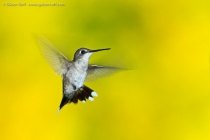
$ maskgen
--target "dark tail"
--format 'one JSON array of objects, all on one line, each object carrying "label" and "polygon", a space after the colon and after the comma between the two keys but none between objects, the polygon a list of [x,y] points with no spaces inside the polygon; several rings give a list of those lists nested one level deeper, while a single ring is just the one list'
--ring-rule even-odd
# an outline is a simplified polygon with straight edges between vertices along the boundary
[{"label": "dark tail", "polygon": [[66,97],[65,98],[65,94],[63,97],[61,102],[57,113],[59,113],[59,112],[63,106],[67,104],[67,103],[71,103],[72,102],[76,104],[77,102],[78,104],[78,100],[82,101],[84,103],[86,102],[86,98],[87,99],[91,101],[94,101],[94,98],[92,97],[96,97],[98,96],[96,92],[95,92],[91,89],[88,87],[84,85],[81,87],[81,88],[76,91],[72,99],[70,99]]},{"label": "dark tail", "polygon": [[76,93],[72,99],[73,104],[74,103],[77,103],[78,101],[79,100],[83,102],[84,103],[86,102],[86,98],[87,99],[91,101],[94,101],[94,97],[93,99],[94,95],[96,98],[98,96],[96,92],[95,92],[91,89],[88,87],[84,85],[76,92]]},{"label": "dark tail", "polygon": [[58,114],[63,106],[67,104],[70,100],[71,99],[68,99],[64,94],[63,97],[59,107],[57,113]]}]

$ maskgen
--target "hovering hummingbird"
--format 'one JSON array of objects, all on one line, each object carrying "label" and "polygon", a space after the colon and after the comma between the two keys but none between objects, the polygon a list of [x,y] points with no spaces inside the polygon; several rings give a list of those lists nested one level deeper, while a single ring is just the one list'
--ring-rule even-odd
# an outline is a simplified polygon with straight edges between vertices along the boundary
[{"label": "hovering hummingbird", "polygon": [[63,96],[59,107],[57,113],[59,113],[62,107],[66,105],[68,103],[77,103],[78,101],[79,100],[85,103],[87,99],[91,101],[95,100],[94,99],[93,97],[97,97],[98,95],[95,91],[88,87],[84,85],[84,81],[87,79],[99,78],[117,71],[120,70],[119,68],[102,66],[96,65],[90,65],[89,63],[89,59],[92,54],[96,52],[107,50],[110,50],[110,48],[101,49],[95,50],[91,50],[86,48],[82,48],[78,49],[75,53],[72,61],[68,60],[64,55],[57,50],[55,48],[50,42],[45,39],[41,37],[39,37],[39,44],[41,52],[46,61],[50,64],[52,68],[58,75],[62,76],[63,80],[62,79],[63,87]]}]

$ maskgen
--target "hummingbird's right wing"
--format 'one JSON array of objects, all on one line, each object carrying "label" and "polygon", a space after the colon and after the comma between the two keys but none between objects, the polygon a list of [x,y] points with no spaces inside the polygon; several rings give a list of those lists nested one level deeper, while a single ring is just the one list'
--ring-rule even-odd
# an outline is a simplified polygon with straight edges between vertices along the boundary
[{"label": "hummingbird's right wing", "polygon": [[122,68],[111,67],[103,66],[93,65],[89,65],[88,68],[88,72],[86,80],[88,81],[92,81],[97,79],[100,78],[110,75],[123,70]]},{"label": "hummingbird's right wing", "polygon": [[62,76],[65,72],[66,74],[67,69],[67,65],[70,61],[61,53],[54,48],[53,43],[52,45],[49,41],[42,37],[38,36],[39,46],[41,47],[39,47],[44,58],[51,66],[52,68],[57,74]]}]

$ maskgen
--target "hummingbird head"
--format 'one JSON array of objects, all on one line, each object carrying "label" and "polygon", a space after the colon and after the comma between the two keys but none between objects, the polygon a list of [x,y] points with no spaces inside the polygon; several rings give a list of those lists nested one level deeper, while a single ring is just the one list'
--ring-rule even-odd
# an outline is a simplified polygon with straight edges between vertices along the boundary
[{"label": "hummingbird head", "polygon": [[106,50],[110,50],[110,48],[100,49],[96,50],[92,50],[85,48],[81,48],[79,49],[75,52],[73,61],[84,59],[82,60],[89,60],[90,56],[95,52]]}]

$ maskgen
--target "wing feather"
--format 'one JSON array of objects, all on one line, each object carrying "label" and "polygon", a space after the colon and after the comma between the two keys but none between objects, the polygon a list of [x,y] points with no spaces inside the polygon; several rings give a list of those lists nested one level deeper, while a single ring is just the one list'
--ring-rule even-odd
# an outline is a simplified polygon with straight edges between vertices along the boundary
[{"label": "wing feather", "polygon": [[50,65],[55,72],[59,75],[64,75],[62,74],[66,73],[67,68],[67,64],[70,62],[64,55],[54,48],[53,44],[52,44],[47,40],[44,38],[39,36],[38,38],[39,46],[39,47],[41,51],[42,55],[44,58]]},{"label": "wing feather", "polygon": [[115,73],[124,70],[121,68],[111,67],[103,66],[93,65],[89,65],[88,68],[88,72],[86,80],[88,81],[92,81],[97,79],[100,78],[107,76],[108,76]]}]

